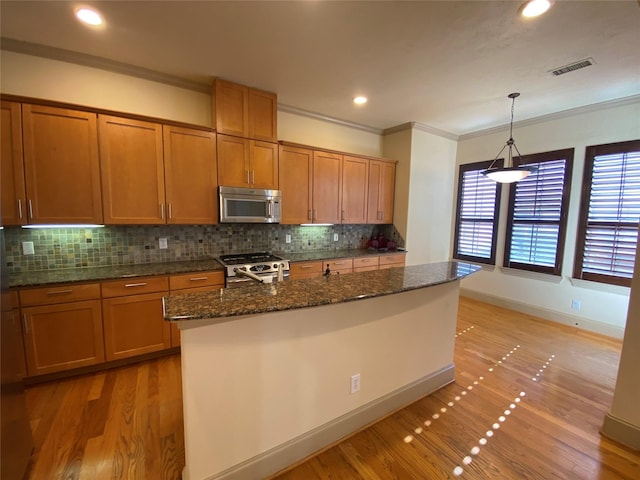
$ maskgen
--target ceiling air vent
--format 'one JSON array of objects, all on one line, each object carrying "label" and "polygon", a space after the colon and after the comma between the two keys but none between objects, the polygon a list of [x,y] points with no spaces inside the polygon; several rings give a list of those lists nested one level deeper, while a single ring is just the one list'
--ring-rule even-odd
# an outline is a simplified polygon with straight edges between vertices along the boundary
[{"label": "ceiling air vent", "polygon": [[555,77],[561,75],[590,66],[594,64],[593,58],[586,58],[588,59],[581,60],[565,66],[554,69],[550,71]]}]

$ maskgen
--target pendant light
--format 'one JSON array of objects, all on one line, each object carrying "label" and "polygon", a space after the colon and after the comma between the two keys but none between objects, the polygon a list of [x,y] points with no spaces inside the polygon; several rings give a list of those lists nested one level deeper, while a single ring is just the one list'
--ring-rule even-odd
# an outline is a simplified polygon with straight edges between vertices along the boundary
[{"label": "pendant light", "polygon": [[[486,171],[485,169],[482,173],[489,178],[499,183],[513,183],[525,178],[538,169],[536,167],[524,165],[515,166],[512,151],[514,147],[519,157],[523,156],[519,152],[512,135],[515,98],[519,97],[521,93],[510,93],[508,98],[512,99],[510,131],[509,138]],[[495,162],[502,153],[508,146],[508,157],[505,167],[494,167]]]}]

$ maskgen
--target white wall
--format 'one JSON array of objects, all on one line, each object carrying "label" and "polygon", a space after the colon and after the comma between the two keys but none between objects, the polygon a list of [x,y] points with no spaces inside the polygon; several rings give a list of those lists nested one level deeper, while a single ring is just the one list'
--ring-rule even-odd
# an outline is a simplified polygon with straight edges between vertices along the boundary
[{"label": "white wall", "polygon": [[[576,324],[581,327],[618,337],[622,336],[626,319],[629,292],[628,288],[618,287],[571,279],[573,268],[585,150],[585,146],[637,139],[640,138],[640,102],[636,103],[576,114],[514,129],[514,138],[521,153],[528,154],[573,147],[575,148],[566,241],[562,275],[560,278],[549,275],[532,274],[501,268],[488,268],[462,281],[463,291],[477,297],[568,324]],[[462,164],[493,159],[508,138],[508,131],[501,132],[459,140],[457,163]],[[504,186],[498,239],[497,262],[502,265],[506,224],[506,203],[508,199],[508,186]],[[581,311],[571,310],[571,299],[580,300]]]},{"label": "white wall", "polygon": [[405,239],[407,251],[407,265],[412,265],[446,260],[450,259],[450,235],[453,213],[451,201],[455,179],[456,142],[413,127],[413,129],[398,132],[384,136],[384,155],[399,160],[397,172],[394,219],[394,225]]},{"label": "white wall", "polygon": [[[210,94],[121,74],[97,68],[1,50],[0,92],[7,94],[44,99],[152,117],[208,127],[212,126]],[[380,135],[343,124],[331,122],[287,112],[278,112],[279,139],[324,148],[366,155],[381,156],[382,142]]]}]

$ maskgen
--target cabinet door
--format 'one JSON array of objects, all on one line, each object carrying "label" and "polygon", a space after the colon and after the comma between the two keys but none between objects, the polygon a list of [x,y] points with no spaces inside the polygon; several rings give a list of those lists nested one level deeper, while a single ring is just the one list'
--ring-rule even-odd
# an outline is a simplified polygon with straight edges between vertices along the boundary
[{"label": "cabinet door", "polygon": [[104,326],[106,359],[110,361],[135,356],[166,349],[171,347],[170,330],[170,324],[163,319],[162,297],[168,295],[168,292],[155,293],[111,298],[102,300],[102,305],[104,320]]},{"label": "cabinet door", "polygon": [[21,108],[19,103],[2,101],[0,125],[1,131],[1,155],[0,160],[1,170],[0,174],[1,186],[1,217],[2,225],[22,225],[26,223],[26,199],[24,177],[22,141]]},{"label": "cabinet door", "polygon": [[355,157],[344,156],[343,165],[342,209],[342,223],[351,224],[363,224],[367,223],[367,201],[369,166],[369,160]]},{"label": "cabinet door", "polygon": [[215,128],[218,133],[243,137],[248,137],[248,88],[244,86],[218,79],[216,79],[214,87],[213,104],[213,108],[215,123]]},{"label": "cabinet door", "polygon": [[312,201],[313,219],[313,223],[337,224],[341,223],[342,188],[342,155],[319,151],[314,151],[313,158],[312,189],[313,203]]},{"label": "cabinet door", "polygon": [[218,183],[223,186],[240,187],[249,187],[250,183],[249,150],[249,140],[241,138],[223,135],[217,135]]},{"label": "cabinet door", "polygon": [[25,346],[28,372],[30,376],[56,372],[100,363],[104,362],[104,356],[103,335],[101,313],[99,300],[85,301],[23,308],[24,332]]},{"label": "cabinet door", "polygon": [[251,140],[250,140],[250,174],[251,187],[266,189],[278,189],[278,144]]},{"label": "cabinet door", "polygon": [[271,142],[277,142],[277,94],[253,89],[249,88],[248,93],[248,137],[252,139],[261,140]]},{"label": "cabinet door", "polygon": [[216,150],[216,138],[212,132],[201,131],[170,126],[163,126],[164,142],[164,163],[167,209],[167,222],[171,224],[217,224],[218,208]]},{"label": "cabinet door", "polygon": [[368,223],[389,224],[393,223],[394,198],[395,188],[395,174],[396,166],[394,162],[376,161],[370,160],[369,182],[368,203]]},{"label": "cabinet door", "polygon": [[36,105],[22,104],[24,158],[28,217],[31,224],[52,224],[76,223],[103,224],[100,184],[96,114],[92,113]]},{"label": "cabinet door", "polygon": [[313,160],[313,151],[301,148],[279,145],[279,184],[282,196],[281,205],[281,224],[302,224],[311,222],[311,171]]},{"label": "cabinet door", "polygon": [[165,202],[162,136],[162,126],[158,124],[104,115],[99,115],[100,149],[104,212],[104,223],[109,224],[165,224]]}]

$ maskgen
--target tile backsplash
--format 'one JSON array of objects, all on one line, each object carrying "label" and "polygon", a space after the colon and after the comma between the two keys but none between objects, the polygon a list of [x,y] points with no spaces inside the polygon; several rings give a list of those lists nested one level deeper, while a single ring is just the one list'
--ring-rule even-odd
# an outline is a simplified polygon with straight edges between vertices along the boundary
[{"label": "tile backsplash", "polygon": [[[4,268],[10,273],[55,269],[139,264],[178,261],[194,260],[232,253],[266,251],[288,253],[366,248],[366,243],[371,236],[382,234],[400,247],[404,247],[404,242],[393,225],[349,225],[315,226],[244,224],[224,224],[199,226],[185,225],[139,226],[107,226],[103,228],[56,228],[24,229],[17,227],[5,227],[4,234],[6,251]],[[33,242],[35,255],[23,255],[22,242]],[[159,238],[167,238],[168,249],[159,249]],[[291,243],[285,243],[286,235],[291,235]],[[332,240],[337,232],[339,241]]]}]

